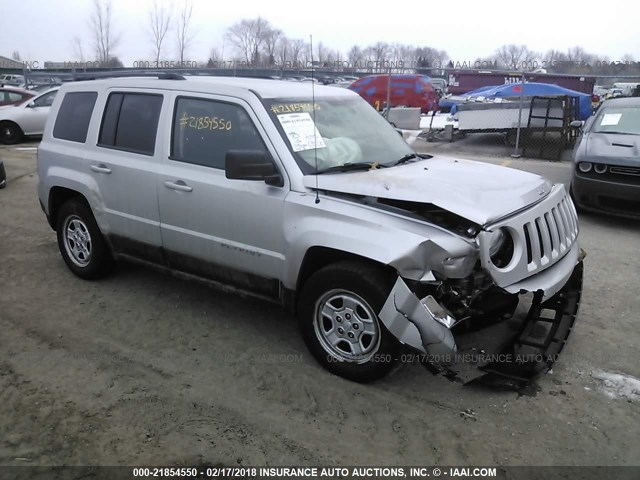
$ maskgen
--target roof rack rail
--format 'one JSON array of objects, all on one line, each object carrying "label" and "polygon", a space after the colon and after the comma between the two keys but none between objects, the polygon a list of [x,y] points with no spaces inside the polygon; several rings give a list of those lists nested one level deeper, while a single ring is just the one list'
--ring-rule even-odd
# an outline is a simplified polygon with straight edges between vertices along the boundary
[{"label": "roof rack rail", "polygon": [[117,72],[107,72],[85,73],[77,73],[73,75],[73,80],[75,81],[94,80],[110,78],[131,77],[140,77],[155,78],[163,80],[186,80],[183,75],[172,72],[125,72],[119,71]]}]

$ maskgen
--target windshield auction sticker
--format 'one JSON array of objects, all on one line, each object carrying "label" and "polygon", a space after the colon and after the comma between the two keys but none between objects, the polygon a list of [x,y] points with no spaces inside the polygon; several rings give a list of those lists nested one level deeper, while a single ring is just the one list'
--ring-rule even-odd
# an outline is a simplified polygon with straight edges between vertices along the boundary
[{"label": "windshield auction sticker", "polygon": [[618,125],[619,122],[622,115],[621,113],[618,113],[614,114],[605,114],[602,120],[600,125],[603,126],[613,126]]},{"label": "windshield auction sticker", "polygon": [[287,137],[290,142],[294,152],[326,147],[324,141],[315,125],[309,113],[305,112],[301,113],[282,114],[277,116]]}]

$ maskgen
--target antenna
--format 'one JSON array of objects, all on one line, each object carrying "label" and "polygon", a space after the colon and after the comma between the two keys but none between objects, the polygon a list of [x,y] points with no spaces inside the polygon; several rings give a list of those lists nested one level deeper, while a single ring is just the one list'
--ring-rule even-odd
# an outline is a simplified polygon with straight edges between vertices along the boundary
[{"label": "antenna", "polygon": [[312,97],[312,110],[314,145],[315,174],[316,192],[316,197],[315,202],[316,204],[320,203],[318,181],[318,169],[317,146],[316,124],[315,93],[314,63],[313,60],[313,36],[310,34],[311,65],[311,75]]}]

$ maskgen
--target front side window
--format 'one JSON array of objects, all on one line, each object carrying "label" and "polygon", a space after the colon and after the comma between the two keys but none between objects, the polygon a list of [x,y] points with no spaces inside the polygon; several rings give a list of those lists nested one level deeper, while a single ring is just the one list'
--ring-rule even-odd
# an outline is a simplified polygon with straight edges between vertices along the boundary
[{"label": "front side window", "polygon": [[102,121],[98,145],[148,155],[154,155],[158,123],[162,106],[163,96],[156,94],[124,93],[111,93],[108,98]]},{"label": "front side window", "polygon": [[385,166],[393,164],[406,155],[410,155],[414,152],[402,138],[379,113],[360,97],[341,97],[329,98],[321,97],[312,102],[311,98],[297,99],[272,99],[264,100],[265,105],[276,126],[280,131],[303,173],[308,174],[316,172],[316,163],[318,172],[343,165],[363,162]]},{"label": "front side window", "polygon": [[614,133],[632,135],[640,135],[640,107],[636,106],[632,107],[623,107],[611,106],[603,109],[598,115],[594,122],[592,131],[596,133]]},{"label": "front side window", "polygon": [[97,97],[97,92],[72,92],[65,95],[59,110],[54,127],[53,134],[55,138],[84,143],[86,140],[89,124],[93,111]]},{"label": "front side window", "polygon": [[230,150],[249,150],[267,152],[266,148],[250,117],[242,107],[234,104],[218,101],[184,97],[179,97],[176,101],[173,123],[171,155],[172,160],[200,165],[218,169],[225,169],[225,153]]}]

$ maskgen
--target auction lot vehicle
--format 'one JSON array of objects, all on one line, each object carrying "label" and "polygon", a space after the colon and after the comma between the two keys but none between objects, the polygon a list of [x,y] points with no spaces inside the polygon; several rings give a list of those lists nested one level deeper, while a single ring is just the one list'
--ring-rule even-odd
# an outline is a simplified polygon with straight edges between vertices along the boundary
[{"label": "auction lot vehicle", "polygon": [[14,87],[0,87],[0,106],[6,106],[10,105],[19,104],[36,95],[34,93],[20,88]]},{"label": "auction lot vehicle", "polygon": [[628,216],[640,216],[640,98],[611,98],[604,102],[596,115],[587,120],[582,131],[573,153],[574,168],[572,173],[571,190],[574,201],[578,207],[588,210],[594,210]]},{"label": "auction lot vehicle", "polygon": [[422,114],[438,109],[439,96],[429,77],[425,75],[411,74],[388,74],[386,75],[371,75],[363,77],[353,82],[348,88],[360,94],[364,99],[378,110],[383,109],[389,100],[389,107],[420,107]]},{"label": "auction lot vehicle", "polygon": [[18,86],[24,84],[26,78],[22,75],[10,74],[4,74],[0,76],[0,85],[9,85]]},{"label": "auction lot vehicle", "polygon": [[417,155],[379,114],[353,91],[267,79],[196,77],[162,74],[152,78],[112,78],[64,84],[55,100],[38,153],[39,199],[68,268],[78,276],[90,280],[108,274],[117,259],[135,260],[221,282],[280,303],[297,315],[305,342],[317,361],[331,372],[356,381],[372,381],[389,373],[398,362],[419,358],[440,371],[468,378],[494,372],[525,377],[551,367],[570,333],[578,310],[582,281],[582,256],[579,248],[577,215],[565,188],[536,175],[473,161]]},{"label": "auction lot vehicle", "polygon": [[19,143],[26,136],[39,136],[43,134],[50,108],[57,93],[57,89],[51,89],[27,101],[20,104],[0,107],[0,143],[9,144]]}]

